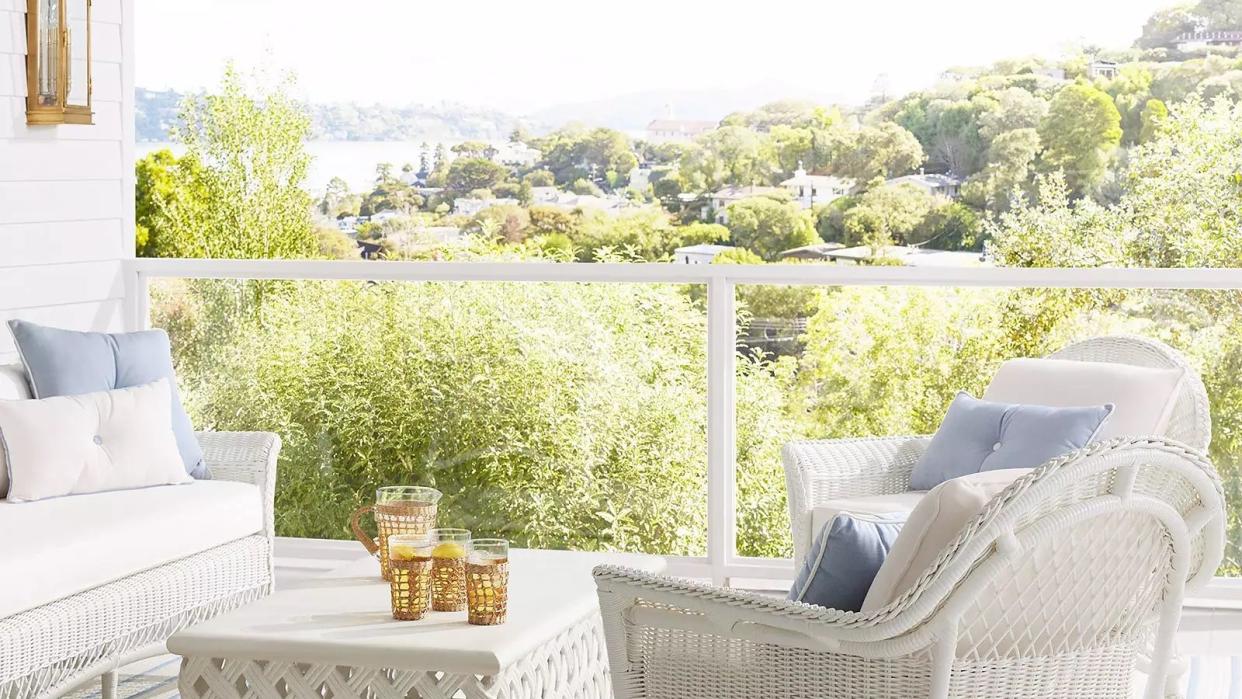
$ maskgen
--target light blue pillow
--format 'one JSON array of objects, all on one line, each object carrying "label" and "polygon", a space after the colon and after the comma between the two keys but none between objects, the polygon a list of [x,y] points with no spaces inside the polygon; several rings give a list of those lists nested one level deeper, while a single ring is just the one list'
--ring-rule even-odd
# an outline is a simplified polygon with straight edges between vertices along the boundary
[{"label": "light blue pillow", "polygon": [[797,577],[787,599],[847,611],[859,611],[873,581],[906,520],[908,512],[877,515],[841,513],[823,527],[803,562]]},{"label": "light blue pillow", "polygon": [[1049,460],[1090,444],[1114,409],[1112,404],[1089,407],[1059,407],[998,403],[977,399],[964,392],[959,392],[950,405],[945,417],[925,452],[913,468],[911,485],[914,490],[928,490],[949,479],[984,471],[1036,467]]},{"label": "light blue pillow", "polygon": [[36,398],[75,395],[139,386],[166,378],[172,390],[172,425],[179,451],[187,471],[193,478],[204,479],[210,475],[189,419],[182,405],[173,368],[169,340],[163,329],[119,334],[75,331],[46,327],[20,320],[9,320],[9,326]]}]

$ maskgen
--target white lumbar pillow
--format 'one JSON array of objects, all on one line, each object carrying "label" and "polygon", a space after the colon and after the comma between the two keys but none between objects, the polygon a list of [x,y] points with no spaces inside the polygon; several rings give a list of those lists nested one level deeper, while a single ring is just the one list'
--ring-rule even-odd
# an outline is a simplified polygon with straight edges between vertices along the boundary
[{"label": "white lumbar pillow", "polygon": [[928,491],[911,513],[871,584],[860,611],[865,613],[886,606],[906,592],[938,558],[946,547],[959,535],[963,528],[981,512],[990,500],[1032,469],[1023,468],[986,471],[947,480]]},{"label": "white lumbar pillow", "polygon": [[1122,436],[1164,436],[1184,380],[1184,369],[1163,369],[1111,363],[1068,360],[1023,358],[1006,361],[1002,364],[983,396],[983,400],[1004,403],[1018,403],[1057,407],[1079,407],[1112,404],[1115,408],[1095,438],[1100,441]]},{"label": "white lumbar pillow", "polygon": [[0,400],[0,443],[6,454],[10,479],[8,500],[20,502],[67,495],[192,482],[179,453],[171,421],[171,390],[166,378],[148,384],[124,389],[35,400]]}]

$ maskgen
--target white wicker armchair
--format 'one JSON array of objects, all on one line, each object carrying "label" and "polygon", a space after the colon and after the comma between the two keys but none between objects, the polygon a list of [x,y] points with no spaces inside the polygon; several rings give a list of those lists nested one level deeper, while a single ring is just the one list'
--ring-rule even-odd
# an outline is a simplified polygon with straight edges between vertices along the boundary
[{"label": "white wicker armchair", "polygon": [[[615,693],[618,699],[821,697],[907,698],[912,697],[1080,697],[1130,699],[1135,666],[1148,671],[1148,697],[1162,696],[1185,587],[1210,580],[1223,554],[1224,502],[1218,475],[1198,449],[1153,437],[1097,444],[1052,461],[1014,482],[976,517],[909,590],[885,607],[866,613],[846,612],[606,566],[595,570]],[[900,448],[872,452],[890,456],[890,466],[903,458]]]},{"label": "white wicker armchair", "polygon": [[[879,438],[795,441],[784,446],[783,455],[795,557],[799,562],[813,542],[812,514],[815,507],[844,498],[897,494],[909,491],[912,469],[930,441],[930,436],[902,436]],[[1181,368],[1186,371],[1165,434],[1160,435],[1205,452],[1211,437],[1211,420],[1205,388],[1198,374],[1177,351],[1158,341],[1134,336],[1104,336],[1073,343],[1050,355],[1057,359],[1115,363],[1158,368]]]},{"label": "white wicker armchair", "polygon": [[142,658],[165,653],[165,640],[178,630],[268,594],[273,586],[273,500],[280,439],[272,433],[252,433],[203,432],[197,435],[214,479],[250,483],[260,488],[265,530],[24,612],[0,619],[0,699],[23,699],[57,697],[94,676],[103,676],[103,699],[116,696],[115,668]]}]

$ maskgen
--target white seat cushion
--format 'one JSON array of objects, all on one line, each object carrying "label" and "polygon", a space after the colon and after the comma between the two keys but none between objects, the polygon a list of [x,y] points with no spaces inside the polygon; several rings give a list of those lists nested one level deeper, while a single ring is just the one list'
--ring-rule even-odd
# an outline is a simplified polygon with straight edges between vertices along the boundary
[{"label": "white seat cushion", "polygon": [[229,481],[196,481],[191,484],[78,495],[25,503],[0,502],[0,558],[5,572],[0,578],[0,618],[45,604],[208,549],[263,531],[262,502],[257,486]]},{"label": "white seat cushion", "polygon": [[1101,441],[1121,436],[1164,436],[1180,392],[1185,372],[1181,369],[1162,369],[1112,363],[1049,359],[1023,359],[1008,360],[1001,365],[982,398],[987,401],[1061,407],[1082,407],[1114,404],[1114,409],[1095,437]]},{"label": "white seat cushion", "polygon": [[926,491],[909,491],[896,494],[845,498],[826,501],[812,510],[812,539],[822,531],[823,527],[839,514],[843,512],[860,515],[880,515],[900,512],[909,513],[915,509],[922,497],[926,495]]},{"label": "white seat cushion", "polygon": [[1032,469],[1004,469],[971,474],[946,481],[927,492],[911,513],[875,577],[861,608],[864,613],[886,606],[910,588],[939,557],[944,549],[957,537],[965,526],[979,514],[991,499]]}]

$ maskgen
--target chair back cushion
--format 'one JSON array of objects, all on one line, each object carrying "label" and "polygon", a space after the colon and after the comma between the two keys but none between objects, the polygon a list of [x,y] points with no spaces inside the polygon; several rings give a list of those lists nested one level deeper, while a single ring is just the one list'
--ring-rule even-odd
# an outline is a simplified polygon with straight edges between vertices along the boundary
[{"label": "chair back cushion", "polygon": [[912,470],[911,487],[916,490],[928,490],[950,479],[984,471],[1036,467],[1051,459],[1085,446],[1093,441],[1112,411],[1111,404],[1088,407],[1055,407],[1002,403],[976,399],[960,391],[950,405],[942,423]]},{"label": "chair back cushion", "polygon": [[166,378],[146,385],[90,394],[27,400],[0,401],[0,445],[6,452],[10,477],[9,503],[17,503],[67,495],[191,482],[190,476],[185,472],[172,428],[170,403],[171,395]]},{"label": "chair back cushion", "polygon": [[979,514],[991,499],[1032,469],[1025,468],[988,471],[952,479],[940,484],[927,493],[911,513],[871,584],[861,608],[863,613],[885,606],[904,594],[936,560],[967,524]]},{"label": "chair back cushion", "polygon": [[[20,365],[0,365],[0,400],[17,400],[28,399],[32,397],[24,368]],[[6,499],[9,485],[7,462],[3,448],[0,448],[0,500]]]},{"label": "chair back cushion", "polygon": [[1085,406],[1113,404],[1114,411],[1095,438],[1100,441],[1122,436],[1164,436],[1179,395],[1185,372],[1182,368],[1154,368],[1115,363],[1051,359],[1021,359],[1008,360],[1002,364],[983,396],[986,401],[1033,404],[1057,407]]},{"label": "chair back cushion", "polygon": [[209,473],[191,423],[182,405],[172,361],[169,339],[163,329],[126,333],[81,332],[41,326],[30,322],[15,319],[8,322],[35,396],[39,398],[76,395],[144,385],[163,378],[171,391],[170,412],[174,432],[186,472],[196,478],[207,478]]},{"label": "chair back cushion", "polygon": [[803,561],[795,582],[788,595],[788,599],[846,611],[859,611],[872,581],[886,558],[906,519],[906,512],[879,515],[842,513],[835,516],[819,533],[808,554]]}]

